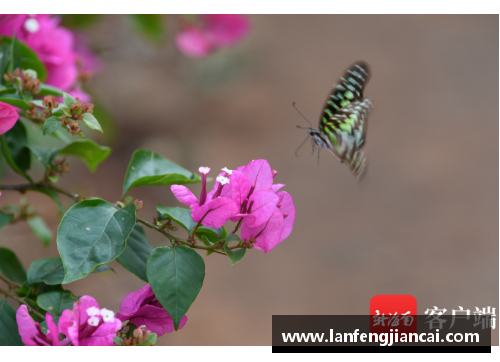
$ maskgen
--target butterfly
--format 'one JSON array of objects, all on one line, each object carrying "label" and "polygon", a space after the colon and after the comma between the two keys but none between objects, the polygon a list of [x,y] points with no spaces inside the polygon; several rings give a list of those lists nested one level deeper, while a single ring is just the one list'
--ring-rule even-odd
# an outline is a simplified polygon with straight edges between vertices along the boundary
[{"label": "butterfly", "polygon": [[357,61],[349,67],[334,86],[325,103],[320,117],[319,128],[308,128],[308,132],[312,139],[313,151],[316,144],[319,149],[326,148],[338,158],[341,163],[346,163],[357,180],[361,179],[365,173],[368,165],[366,157],[362,148],[365,143],[366,138],[368,114],[373,106],[372,102],[363,95],[364,89],[370,78],[370,72],[368,64],[363,61]]}]

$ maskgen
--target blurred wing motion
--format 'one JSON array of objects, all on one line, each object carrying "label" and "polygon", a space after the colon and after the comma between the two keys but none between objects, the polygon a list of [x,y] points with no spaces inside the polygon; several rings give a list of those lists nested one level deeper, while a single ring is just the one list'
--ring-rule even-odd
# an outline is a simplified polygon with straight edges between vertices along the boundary
[{"label": "blurred wing motion", "polygon": [[367,158],[361,149],[365,143],[368,115],[372,106],[371,101],[363,96],[365,87],[370,77],[369,66],[363,61],[358,61],[351,66],[334,86],[325,103],[319,126],[319,133],[315,128],[308,131],[318,146],[329,149],[342,163],[346,163],[350,168],[356,179],[361,180],[367,168]]}]

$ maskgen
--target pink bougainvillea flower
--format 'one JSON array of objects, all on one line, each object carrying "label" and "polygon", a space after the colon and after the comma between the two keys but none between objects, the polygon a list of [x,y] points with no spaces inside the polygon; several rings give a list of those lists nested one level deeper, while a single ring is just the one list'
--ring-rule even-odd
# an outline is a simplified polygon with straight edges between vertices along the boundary
[{"label": "pink bougainvillea flower", "polygon": [[[174,331],[174,324],[172,319],[166,310],[162,306],[156,298],[149,284],[146,284],[145,286],[138,290],[129,294],[122,299],[120,306],[120,313],[116,314],[118,318],[123,321],[128,320],[138,327],[146,324],[146,329],[160,336]],[[185,315],[180,322],[179,329],[183,328],[187,321],[187,317]]]},{"label": "pink bougainvillea flower", "polygon": [[67,92],[71,92],[78,88],[78,76],[91,72],[95,73],[99,68],[96,58],[92,56],[91,52],[84,46],[81,40],[76,41],[73,33],[67,28],[60,26],[60,19],[51,15],[32,15],[21,14],[17,15],[0,15],[0,36],[4,35],[11,37],[15,34],[18,39],[33,50],[44,64],[47,70],[48,75],[45,82],[61,89]]},{"label": "pink bougainvillea flower", "polygon": [[73,310],[64,310],[58,323],[59,331],[67,336],[75,346],[114,346],[113,339],[122,326],[120,319],[116,318],[113,311],[108,310],[104,308],[100,309],[95,299],[89,296],[83,296],[73,304]]},{"label": "pink bougainvillea flower", "polygon": [[250,29],[250,22],[248,17],[244,15],[232,14],[210,14],[199,16],[200,25],[187,24],[183,30],[177,34],[175,41],[180,51],[186,55],[197,58],[205,57],[217,48],[233,46],[243,39]]},{"label": "pink bougainvillea flower", "polygon": [[30,315],[26,306],[27,305],[21,305],[17,311],[16,316],[17,327],[23,343],[27,346],[54,346],[67,345],[69,342],[68,338],[59,342],[59,331],[50,313],[46,313],[46,320],[48,329],[48,333],[46,335],[42,330],[39,323],[34,321]]},{"label": "pink bougainvillea flower", "polygon": [[0,103],[0,135],[5,133],[11,129],[15,124],[19,118],[19,114],[16,112],[16,108],[8,104],[1,102]]},{"label": "pink bougainvillea flower", "polygon": [[221,196],[222,186],[229,183],[229,179],[222,176],[217,176],[217,182],[221,185],[218,192],[211,193],[207,196],[206,187],[207,175],[211,169],[207,167],[200,167],[199,170],[202,176],[202,189],[199,201],[189,189],[182,185],[172,185],[171,190],[179,201],[190,206],[192,211],[191,215],[194,222],[200,222],[205,226],[217,228],[222,227],[231,216],[237,213],[238,207],[232,199]]}]

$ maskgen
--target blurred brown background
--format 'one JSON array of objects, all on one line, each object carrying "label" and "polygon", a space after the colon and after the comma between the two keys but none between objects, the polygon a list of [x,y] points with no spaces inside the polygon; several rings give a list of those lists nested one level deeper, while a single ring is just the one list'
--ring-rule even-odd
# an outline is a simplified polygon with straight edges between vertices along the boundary
[{"label": "blurred brown background", "polygon": [[[101,50],[106,69],[89,84],[116,119],[118,137],[111,156],[92,176],[77,159],[69,163],[73,173],[64,177],[60,184],[83,194],[115,201],[120,198],[122,181],[131,155],[136,148],[149,148],[195,172],[199,166],[211,166],[213,177],[221,167],[235,168],[257,158],[265,158],[279,173],[277,179],[294,198],[297,215],[292,235],[268,254],[253,249],[235,266],[219,254],[206,257],[206,278],[202,290],[188,312],[188,322],[183,330],[160,337],[160,345],[271,345],[271,315],[276,314],[368,314],[370,298],[377,294],[411,294],[417,298],[419,315],[428,308],[471,309],[491,306],[499,309],[498,179],[499,61],[498,16],[373,16],[369,15],[287,16],[252,16],[252,33],[238,46],[202,60],[192,60],[178,54],[171,43],[159,48],[150,45],[128,30],[120,16],[108,16],[89,31],[90,43]],[[290,104],[296,100],[302,113],[316,125],[327,92],[346,67],[359,58],[368,61],[374,73],[365,93],[376,105],[370,116],[366,152],[370,160],[369,176],[358,186],[348,169],[324,150],[319,165],[307,144],[296,158],[293,152],[307,134],[295,125],[308,126]],[[111,272],[96,274],[66,286],[77,295],[93,295],[101,306],[118,311],[121,297],[145,284],[113,261],[116,275]],[[0,230],[0,244],[16,251],[27,269],[34,258],[58,256],[55,242],[45,250],[24,224],[17,224]],[[140,217],[152,219],[157,204],[180,206],[167,187],[134,188],[132,195],[145,201]],[[26,197],[43,212],[55,233],[58,221],[55,208],[46,197],[31,193]],[[154,247],[169,244],[161,235],[146,229],[149,241]],[[20,195],[4,192],[1,203],[16,202]],[[16,176],[9,173],[2,183],[23,182]],[[198,194],[200,185],[190,187]]]}]

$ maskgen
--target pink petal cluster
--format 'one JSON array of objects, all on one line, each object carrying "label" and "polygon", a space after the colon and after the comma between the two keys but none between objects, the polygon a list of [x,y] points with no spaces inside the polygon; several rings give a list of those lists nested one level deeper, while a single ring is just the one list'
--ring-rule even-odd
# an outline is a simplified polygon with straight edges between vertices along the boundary
[{"label": "pink petal cluster", "polygon": [[[146,329],[160,336],[174,331],[174,324],[172,319],[168,313],[159,302],[156,298],[149,284],[146,284],[145,286],[138,290],[129,294],[122,299],[120,306],[120,313],[116,314],[121,321],[129,320],[130,322],[138,327],[145,325]],[[180,322],[179,329],[183,328],[187,321],[187,317],[185,315]]]},{"label": "pink petal cluster", "polygon": [[79,96],[81,100],[85,102],[86,93],[82,98],[83,91],[79,88],[78,76],[80,71],[93,72],[97,71],[98,64],[96,58],[81,42],[76,43],[74,34],[68,29],[59,25],[60,19],[51,15],[34,15],[21,14],[17,15],[0,15],[0,36],[7,36],[12,37],[15,33],[17,38],[33,50],[44,64],[48,73],[46,83],[59,88],[75,96]]},{"label": "pink petal cluster", "polygon": [[0,103],[0,135],[5,133],[11,129],[15,124],[19,117],[19,115],[16,111],[16,108],[8,104],[1,102]]},{"label": "pink petal cluster", "polygon": [[176,36],[175,41],[178,48],[181,52],[188,56],[196,58],[201,58],[206,56],[218,48],[233,46],[246,36],[250,28],[250,22],[248,17],[244,15],[232,14],[210,14],[206,15],[199,15],[200,25],[187,24]]},{"label": "pink petal cluster", "polygon": [[[73,310],[64,310],[59,320],[58,325],[55,324],[51,315],[47,312],[46,317],[48,332],[47,336],[42,331],[38,322],[34,322],[25,305],[21,305],[16,314],[16,319],[18,326],[19,333],[24,344],[31,346],[54,346],[67,345],[71,343],[75,346],[114,346],[113,339],[122,327],[122,323],[119,319],[115,317],[113,312],[104,308],[100,309],[95,299],[89,296],[83,296],[73,304]],[[66,336],[64,339],[60,340],[60,333]]]},{"label": "pink petal cluster", "polygon": [[273,171],[266,160],[254,160],[245,166],[241,166],[234,170],[223,169],[222,173],[218,175],[214,188],[210,193],[206,194],[206,175],[210,169],[203,167],[199,169],[202,174],[202,196],[199,201],[185,186],[177,185],[172,185],[171,190],[179,201],[191,207],[193,220],[205,226],[220,227],[229,219],[234,222],[241,223],[241,239],[247,241],[254,241],[254,247],[265,252],[272,250],[276,245],[286,239],[291,233],[295,217],[295,209],[291,195],[284,191],[279,191],[285,184],[272,184],[277,171]]}]

